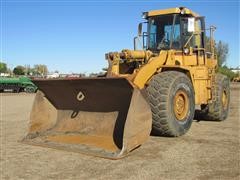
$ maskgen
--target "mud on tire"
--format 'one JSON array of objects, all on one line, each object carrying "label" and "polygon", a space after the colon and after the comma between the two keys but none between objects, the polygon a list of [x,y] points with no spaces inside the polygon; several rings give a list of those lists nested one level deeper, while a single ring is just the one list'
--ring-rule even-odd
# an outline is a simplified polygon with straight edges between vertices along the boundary
[{"label": "mud on tire", "polygon": [[[194,115],[195,107],[195,103],[194,92],[192,84],[189,78],[183,73],[175,71],[167,71],[154,75],[149,84],[146,90],[148,94],[148,98],[152,112],[153,123],[152,124],[152,134],[156,135],[167,136],[171,136],[176,137],[185,134],[191,126]],[[176,104],[180,104],[180,108],[177,108]],[[181,104],[184,104],[182,112]],[[183,103],[181,101],[185,101],[185,104]],[[180,100],[178,103],[178,99]]]}]

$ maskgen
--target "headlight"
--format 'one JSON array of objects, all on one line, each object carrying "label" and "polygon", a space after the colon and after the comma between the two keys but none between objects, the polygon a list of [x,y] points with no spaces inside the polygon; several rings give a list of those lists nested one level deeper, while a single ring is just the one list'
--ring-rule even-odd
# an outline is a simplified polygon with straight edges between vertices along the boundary
[{"label": "headlight", "polygon": [[185,10],[183,10],[185,9],[181,10],[180,14],[184,15],[185,14]]},{"label": "headlight", "polygon": [[143,12],[142,14],[142,18],[145,19],[148,17],[148,12]]},{"label": "headlight", "polygon": [[184,48],[184,54],[189,54],[190,51],[189,48]]},{"label": "headlight", "polygon": [[182,15],[185,14],[185,7],[179,7],[180,11],[180,15],[181,13]]}]

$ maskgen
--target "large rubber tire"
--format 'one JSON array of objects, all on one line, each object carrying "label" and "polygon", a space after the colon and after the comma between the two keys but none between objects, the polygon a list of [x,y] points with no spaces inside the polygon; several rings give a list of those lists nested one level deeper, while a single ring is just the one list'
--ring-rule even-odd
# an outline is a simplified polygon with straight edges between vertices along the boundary
[{"label": "large rubber tire", "polygon": [[35,93],[36,91],[36,90],[33,86],[29,85],[30,86],[25,87],[24,91],[27,93]]},{"label": "large rubber tire", "polygon": [[203,119],[219,121],[222,121],[226,119],[228,115],[229,111],[230,93],[230,80],[225,76],[221,74],[216,74],[215,79],[215,88],[212,93],[214,101],[207,106],[204,114]]},{"label": "large rubber tire", "polygon": [[[180,136],[184,134],[188,131],[191,126],[194,115],[195,107],[195,103],[194,92],[193,88],[192,83],[188,77],[188,76],[183,73],[175,71],[165,71],[167,72],[162,72],[158,74],[154,75],[150,82],[148,87],[146,89],[148,96],[148,98],[152,112],[152,121],[153,119],[152,128],[152,134],[155,135],[175,137]],[[188,103],[188,108],[187,106],[185,115],[183,119],[179,120],[176,115],[175,109],[175,98],[179,92],[184,92],[186,95],[186,103]]]}]

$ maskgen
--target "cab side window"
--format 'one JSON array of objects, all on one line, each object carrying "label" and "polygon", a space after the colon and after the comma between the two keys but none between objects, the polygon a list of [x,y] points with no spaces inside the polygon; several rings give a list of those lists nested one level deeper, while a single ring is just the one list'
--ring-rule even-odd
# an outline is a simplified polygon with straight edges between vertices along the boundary
[{"label": "cab side window", "polygon": [[185,44],[188,47],[199,48],[203,48],[202,36],[203,36],[202,30],[203,30],[200,19],[195,19],[194,24],[194,32],[188,32],[188,18],[181,18],[182,34],[182,40],[183,48]]}]

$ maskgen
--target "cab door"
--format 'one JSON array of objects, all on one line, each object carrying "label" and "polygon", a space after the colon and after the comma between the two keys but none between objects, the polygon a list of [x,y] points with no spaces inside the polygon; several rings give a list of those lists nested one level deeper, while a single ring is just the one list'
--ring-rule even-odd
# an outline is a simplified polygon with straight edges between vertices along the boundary
[{"label": "cab door", "polygon": [[204,17],[182,17],[180,18],[181,30],[181,40],[182,44],[183,52],[184,65],[198,65],[205,64],[205,47],[204,49],[205,41],[205,34]]}]

